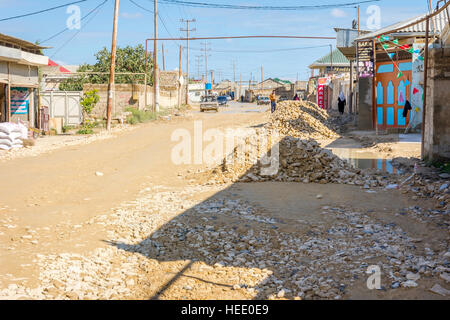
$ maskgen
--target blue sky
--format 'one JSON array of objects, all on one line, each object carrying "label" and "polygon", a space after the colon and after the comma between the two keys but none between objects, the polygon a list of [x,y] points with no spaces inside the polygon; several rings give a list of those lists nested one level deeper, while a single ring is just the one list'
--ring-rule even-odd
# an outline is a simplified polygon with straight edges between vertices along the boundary
[{"label": "blue sky", "polygon": [[[296,11],[267,11],[216,9],[197,8],[159,3],[159,12],[168,30],[159,22],[159,37],[181,36],[186,34],[178,30],[186,25],[180,22],[181,18],[198,20],[192,26],[198,30],[191,35],[200,36],[265,35],[336,36],[333,27],[351,27],[352,20],[356,18],[356,9],[348,8]],[[261,80],[260,69],[262,64],[264,71],[264,78],[273,77],[295,80],[298,72],[299,79],[308,79],[307,66],[315,60],[329,52],[329,44],[335,45],[335,40],[279,39],[242,39],[238,40],[211,40],[208,61],[208,69],[214,69],[215,79],[233,79],[233,60],[236,66],[236,79],[241,73],[243,79],[248,81],[252,71],[254,80]],[[56,61],[65,64],[95,63],[94,53],[105,46],[110,50],[114,0],[109,0],[90,21],[92,15],[81,22],[81,30],[69,30],[42,45],[53,46],[44,53]],[[43,40],[64,29],[69,15],[64,7],[56,10],[28,17],[0,22],[0,32],[30,41]],[[120,10],[117,42],[119,46],[143,44],[145,38],[153,37],[153,15],[136,6],[129,0],[120,0]],[[427,12],[427,0],[383,0],[378,2],[362,4],[360,10],[361,29],[366,29],[367,14],[365,9],[373,3],[381,8],[381,27]],[[0,19],[72,2],[75,0],[0,0]],[[279,0],[275,1],[263,0],[190,0],[200,2],[236,4],[241,5],[271,5],[284,6],[329,4],[354,2],[350,0]],[[165,46],[166,70],[178,68],[178,45],[182,42],[166,41]],[[190,76],[198,76],[197,56],[202,55],[200,41],[190,41]],[[82,17],[105,0],[90,0],[79,4]],[[244,52],[310,47],[312,46],[325,46],[325,47],[276,52]],[[153,0],[132,0],[143,7],[153,11]],[[204,72],[204,59],[201,59],[200,72]],[[186,55],[183,59],[183,69],[186,68]],[[160,54],[160,65],[162,69],[162,60]]]}]

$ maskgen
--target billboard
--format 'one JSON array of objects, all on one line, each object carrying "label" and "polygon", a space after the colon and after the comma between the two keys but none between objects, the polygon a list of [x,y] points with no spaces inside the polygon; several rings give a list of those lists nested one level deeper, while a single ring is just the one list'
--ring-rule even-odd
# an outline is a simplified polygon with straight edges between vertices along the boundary
[{"label": "billboard", "polygon": [[29,106],[29,100],[30,92],[28,88],[18,87],[11,87],[11,114],[28,114]]}]

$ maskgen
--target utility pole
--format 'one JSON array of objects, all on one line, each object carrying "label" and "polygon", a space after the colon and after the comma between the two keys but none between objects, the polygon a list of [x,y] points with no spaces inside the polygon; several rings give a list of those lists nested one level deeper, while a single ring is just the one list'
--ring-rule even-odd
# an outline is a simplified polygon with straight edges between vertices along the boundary
[{"label": "utility pole", "polygon": [[214,82],[213,73],[215,71],[211,70],[211,90],[213,90],[213,86]]},{"label": "utility pole", "polygon": [[232,90],[234,93],[234,100],[236,100],[236,94],[237,96],[236,91],[237,91],[236,84],[236,73],[235,62],[233,59],[233,81]]},{"label": "utility pole", "polygon": [[154,0],[154,54],[154,84],[153,82],[154,90],[154,105],[153,107],[155,112],[159,112],[159,82],[158,61],[158,40],[157,42],[158,34],[158,21],[157,0]]},{"label": "utility pole", "polygon": [[242,73],[240,73],[240,84],[239,91],[239,95],[242,96]]},{"label": "utility pole", "polygon": [[186,65],[186,72],[187,76],[186,83],[186,95],[185,102],[187,106],[189,103],[189,32],[192,31],[196,31],[196,29],[189,29],[189,23],[193,22],[197,22],[196,21],[195,19],[189,20],[190,19],[186,20],[182,19],[180,20],[183,24],[185,21],[186,25],[186,29],[180,29],[180,31],[184,32],[184,30],[187,34],[187,48],[186,54],[187,58]]},{"label": "utility pole", "polygon": [[261,80],[260,89],[262,89],[263,81],[263,66],[261,66]]},{"label": "utility pole", "polygon": [[162,51],[163,67],[163,71],[165,71],[165,56],[164,43],[162,43]]},{"label": "utility pole", "polygon": [[106,127],[108,131],[111,130],[111,113],[113,101],[114,91],[114,84],[115,80],[114,75],[115,69],[116,49],[117,27],[118,23],[119,5],[119,0],[115,0],[114,17],[113,27],[112,42],[111,56],[110,69],[110,77],[108,87],[107,111],[107,122]]},{"label": "utility pole", "polygon": [[196,64],[197,62],[198,79],[202,78],[201,77],[200,68],[201,63],[201,59],[204,57],[201,55],[196,55],[196,61],[197,59]]},{"label": "utility pole", "polygon": [[[207,83],[208,79],[208,68],[207,59],[208,55],[207,52],[211,49],[207,48],[208,44],[208,42],[204,42],[204,50],[202,47],[202,51],[204,51],[205,55],[204,54],[205,62],[205,84]],[[205,97],[207,94],[206,85],[205,88]]]},{"label": "utility pole", "polygon": [[251,90],[251,86],[253,77],[252,76],[252,71],[251,74],[249,84],[249,90]]},{"label": "utility pole", "polygon": [[[178,79],[180,82],[180,80],[182,76],[182,45],[180,45],[179,48],[179,70]],[[181,106],[181,91],[182,85],[179,81],[178,88],[178,108],[182,107]]]}]

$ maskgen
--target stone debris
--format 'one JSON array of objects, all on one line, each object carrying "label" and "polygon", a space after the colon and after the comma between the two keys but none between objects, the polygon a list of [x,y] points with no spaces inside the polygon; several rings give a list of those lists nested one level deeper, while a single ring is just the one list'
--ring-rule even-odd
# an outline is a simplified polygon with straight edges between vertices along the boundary
[{"label": "stone debris", "polygon": [[[271,175],[264,174],[264,169],[266,166],[259,161],[252,160],[248,155],[241,161],[235,161],[239,158],[236,151],[240,148],[235,148],[231,163],[227,160],[231,157],[226,157],[221,165],[211,170],[197,174],[188,175],[188,177],[200,178],[206,175],[209,184],[212,180],[216,183],[225,183],[238,181],[245,182],[280,181],[290,182],[317,183],[333,183],[348,184],[362,186],[366,185],[366,188],[384,187],[391,181],[397,181],[398,177],[395,175],[388,175],[382,172],[370,169],[366,170],[355,168],[348,162],[339,158],[329,150],[321,148],[319,144],[313,139],[305,140],[288,136],[283,138],[278,142],[279,158],[275,158],[275,172]],[[250,150],[255,150],[259,148],[257,144],[250,146]]]},{"label": "stone debris", "polygon": [[438,284],[435,284],[431,289],[430,287],[430,291],[434,293],[438,294],[445,297],[450,295],[450,290],[448,290],[444,288]]},{"label": "stone debris", "polygon": [[[332,222],[310,222],[302,220],[282,220],[271,217],[262,210],[236,196],[220,195],[223,186],[190,186],[176,191],[160,186],[146,186],[136,200],[125,203],[107,215],[101,215],[91,219],[85,224],[100,224],[106,228],[108,237],[105,246],[84,254],[67,253],[44,255],[38,254],[33,262],[41,267],[40,284],[37,288],[29,288],[21,284],[15,284],[0,290],[0,299],[145,299],[156,296],[162,299],[207,299],[212,297],[250,299],[343,299],[354,284],[367,278],[366,272],[369,265],[379,265],[391,290],[403,290],[408,287],[420,286],[417,280],[432,277],[439,279],[443,272],[450,272],[447,246],[443,252],[428,249],[421,251],[416,246],[416,239],[408,237],[398,225],[380,221],[371,214],[344,207],[323,206],[321,215]],[[166,291],[157,293],[167,274],[174,275],[182,270],[184,274]],[[202,202],[192,197],[203,192],[219,194]],[[296,232],[285,231],[286,227],[295,228]],[[180,209],[182,204],[188,209]]]},{"label": "stone debris", "polygon": [[288,136],[305,138],[306,137],[325,137],[330,138],[340,136],[332,129],[336,129],[336,125],[332,127],[331,122],[332,117],[324,110],[318,107],[317,104],[307,101],[283,101],[278,104],[275,112],[271,114],[270,120],[268,126],[271,130],[276,130],[282,134]]}]

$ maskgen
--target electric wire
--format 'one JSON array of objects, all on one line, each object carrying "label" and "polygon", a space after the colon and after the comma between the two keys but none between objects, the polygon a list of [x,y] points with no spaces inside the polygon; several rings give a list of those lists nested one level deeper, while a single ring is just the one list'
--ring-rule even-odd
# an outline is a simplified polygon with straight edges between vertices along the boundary
[{"label": "electric wire", "polygon": [[289,6],[266,6],[244,5],[220,4],[200,2],[187,1],[175,0],[160,0],[161,2],[169,4],[185,6],[191,7],[208,8],[230,9],[249,10],[272,10],[295,11],[303,10],[326,9],[342,7],[351,7],[362,4],[382,1],[380,0],[372,0],[356,1],[352,2],[331,4],[313,5]]},{"label": "electric wire", "polygon": [[[55,34],[44,40],[39,42],[41,44],[45,42],[49,41],[55,38],[69,29],[67,26],[66,28]],[[101,6],[110,0],[104,0],[104,1],[94,8],[79,20],[83,21],[85,19]]]},{"label": "electric wire", "polygon": [[95,12],[87,22],[83,24],[83,26],[71,37],[53,53],[50,58],[52,58],[61,50],[78,35],[83,29],[85,27],[96,17],[102,7],[108,0],[106,0],[102,3],[101,7],[100,5]]},{"label": "electric wire", "polygon": [[89,1],[87,0],[81,0],[77,1],[54,7],[41,10],[29,13],[11,17],[5,18],[0,19],[0,22],[14,19],[21,18],[38,14],[43,13],[54,10],[71,5],[79,3]]}]

